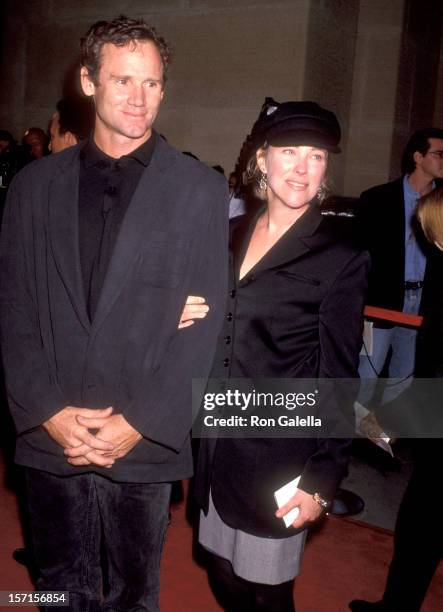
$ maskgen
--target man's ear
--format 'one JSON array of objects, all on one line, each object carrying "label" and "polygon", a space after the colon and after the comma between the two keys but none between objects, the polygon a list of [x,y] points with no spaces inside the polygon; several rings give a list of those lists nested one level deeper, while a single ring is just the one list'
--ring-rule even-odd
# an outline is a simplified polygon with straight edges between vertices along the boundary
[{"label": "man's ear", "polygon": [[68,131],[66,131],[63,136],[66,147],[68,147],[76,145],[78,141],[77,139],[72,132]]},{"label": "man's ear", "polygon": [[95,86],[89,75],[87,68],[83,66],[80,72],[80,77],[81,85],[83,92],[86,96],[93,96],[95,92]]},{"label": "man's ear", "polygon": [[415,151],[413,155],[413,159],[417,165],[420,163],[424,156],[418,151]]}]

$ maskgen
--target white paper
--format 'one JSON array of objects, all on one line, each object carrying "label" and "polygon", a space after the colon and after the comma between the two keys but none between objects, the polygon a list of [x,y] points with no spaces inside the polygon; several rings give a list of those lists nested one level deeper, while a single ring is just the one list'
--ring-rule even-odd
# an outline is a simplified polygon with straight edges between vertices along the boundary
[{"label": "white paper", "polygon": [[[280,508],[284,505],[294,496],[298,489],[298,484],[300,479],[300,475],[298,477],[288,483],[276,491],[274,493],[274,497],[277,504],[278,508]],[[291,526],[298,516],[299,512],[299,508],[295,506],[292,510],[282,517],[285,523],[286,527]]]}]

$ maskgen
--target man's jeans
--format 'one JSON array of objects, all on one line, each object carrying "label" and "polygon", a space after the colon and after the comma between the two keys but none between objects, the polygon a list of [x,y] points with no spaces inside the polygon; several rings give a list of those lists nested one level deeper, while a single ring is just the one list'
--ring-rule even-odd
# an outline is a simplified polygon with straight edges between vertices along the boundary
[{"label": "man's jeans", "polygon": [[[417,333],[415,329],[398,326],[386,329],[373,327],[373,354],[369,356],[364,355],[360,356],[359,374],[361,379],[361,383],[358,402],[368,408],[376,389],[376,379],[380,374],[384,366],[390,349],[392,349],[392,356],[389,364],[388,375],[391,380],[388,381],[382,396],[381,404],[385,404],[399,396],[411,383],[414,370]],[[411,314],[418,314],[421,296],[421,289],[414,291],[406,291],[405,295],[403,312]]]},{"label": "man's jeans", "polygon": [[[96,612],[100,610],[126,612],[158,612],[160,559],[167,525],[171,485],[167,483],[143,484],[117,483],[96,474],[83,474],[67,477],[56,476],[39,470],[26,468],[26,476],[29,511],[34,551],[39,572],[38,590],[70,591],[70,606],[41,608],[50,611]],[[102,599],[102,567],[104,563],[109,586]],[[100,553],[101,546],[104,552],[102,563]]]}]

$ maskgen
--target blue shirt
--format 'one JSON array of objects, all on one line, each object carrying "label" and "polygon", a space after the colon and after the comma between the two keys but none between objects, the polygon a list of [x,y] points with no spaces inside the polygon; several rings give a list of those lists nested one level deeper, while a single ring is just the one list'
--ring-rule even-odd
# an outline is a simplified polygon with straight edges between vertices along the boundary
[{"label": "blue shirt", "polygon": [[416,192],[409,183],[408,176],[404,176],[403,181],[403,186],[405,209],[405,281],[422,281],[424,277],[426,265],[426,258],[416,240],[412,224],[415,213],[417,202],[420,197],[420,193]]}]

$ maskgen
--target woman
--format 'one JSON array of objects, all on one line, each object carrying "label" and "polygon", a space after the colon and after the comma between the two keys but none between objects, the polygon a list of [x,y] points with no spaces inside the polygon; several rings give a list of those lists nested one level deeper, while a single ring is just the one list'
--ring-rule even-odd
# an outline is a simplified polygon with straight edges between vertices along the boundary
[{"label": "woman", "polygon": [[[318,205],[323,196],[329,154],[339,152],[340,127],[334,114],[311,102],[288,102],[279,104],[270,99],[251,133],[256,147],[247,169],[265,203],[254,218],[241,217],[232,227],[232,264],[225,327],[221,335],[212,372],[212,378],[317,378],[347,378],[357,376],[358,356],[361,345],[364,299],[369,256],[339,241],[321,215]],[[221,439],[202,440],[195,486],[197,500],[202,510],[199,540],[209,553],[209,574],[212,586],[221,604],[228,610],[293,611],[293,581],[298,572],[308,525],[319,518],[333,496],[346,466],[349,441],[332,439]],[[278,511],[272,493],[301,474],[298,492]],[[297,506],[300,512],[288,530],[282,517]],[[327,407],[329,415],[340,414],[339,407],[332,402]]]},{"label": "woman", "polygon": [[[440,514],[443,497],[440,484],[440,476],[443,470],[443,447],[441,438],[426,438],[432,433],[441,432],[441,423],[433,420],[426,422],[421,437],[416,433],[410,443],[413,453],[413,471],[399,508],[395,527],[394,550],[382,599],[376,602],[357,599],[352,601],[349,607],[354,612],[419,612],[434,574],[443,555],[443,524]],[[427,240],[438,248],[429,252],[422,299],[423,325],[419,333],[416,366],[416,376],[427,378],[443,378],[443,253],[443,201],[443,187],[439,186],[418,201],[417,215]],[[389,404],[385,404],[377,416],[382,425],[392,412],[402,424],[409,414],[420,413],[426,408],[431,417],[441,417],[441,386],[431,386],[427,379],[425,388],[421,382],[413,383],[403,395]],[[427,502],[430,492],[433,492],[432,505]],[[416,384],[420,385],[420,393],[415,388]]]}]

